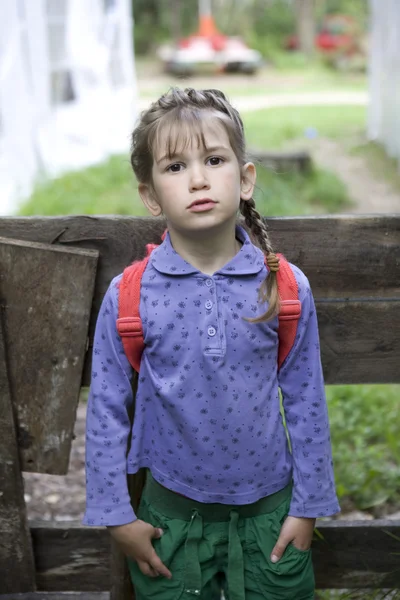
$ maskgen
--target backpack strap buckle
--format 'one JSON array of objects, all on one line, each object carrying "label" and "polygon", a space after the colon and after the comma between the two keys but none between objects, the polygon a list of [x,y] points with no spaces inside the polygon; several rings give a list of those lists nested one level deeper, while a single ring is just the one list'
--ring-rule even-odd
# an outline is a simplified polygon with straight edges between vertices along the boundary
[{"label": "backpack strap buckle", "polygon": [[279,321],[296,320],[300,319],[301,313],[301,302],[298,300],[281,300],[280,307],[279,317]]},{"label": "backpack strap buckle", "polygon": [[121,337],[139,337],[143,336],[142,323],[140,317],[122,317],[117,319],[117,328],[118,332]]}]

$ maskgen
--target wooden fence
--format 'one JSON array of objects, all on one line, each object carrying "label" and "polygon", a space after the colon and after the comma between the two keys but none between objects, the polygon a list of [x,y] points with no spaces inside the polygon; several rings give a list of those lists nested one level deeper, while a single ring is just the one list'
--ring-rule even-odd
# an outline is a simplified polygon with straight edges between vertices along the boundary
[{"label": "wooden fence", "polygon": [[[114,552],[111,569],[109,536],[104,528],[89,528],[76,524],[27,523],[21,471],[61,474],[66,473],[80,388],[89,384],[94,325],[101,301],[111,279],[133,260],[143,256],[146,243],[159,241],[165,223],[152,219],[80,216],[49,218],[0,218],[0,300],[1,310],[0,347],[0,593],[7,599],[63,598],[61,592],[81,591],[81,599],[107,598],[93,593],[111,591],[111,600],[122,600],[131,597],[124,575],[124,565]],[[400,214],[371,217],[321,217],[268,219],[274,246],[305,271],[311,282],[318,311],[322,356],[326,382],[331,384],[386,383],[400,382]],[[400,521],[375,520],[358,522],[320,521],[313,547],[317,586],[321,588],[400,588]],[[43,596],[40,592],[55,592],[55,596]]]}]

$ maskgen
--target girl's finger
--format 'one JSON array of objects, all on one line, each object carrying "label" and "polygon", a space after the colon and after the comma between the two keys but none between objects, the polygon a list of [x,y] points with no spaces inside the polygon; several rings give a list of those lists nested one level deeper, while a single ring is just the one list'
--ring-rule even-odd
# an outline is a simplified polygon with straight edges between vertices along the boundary
[{"label": "girl's finger", "polygon": [[149,562],[151,566],[158,574],[170,579],[172,578],[172,574],[169,570],[164,564],[158,556],[155,551],[153,552]]},{"label": "girl's finger", "polygon": [[141,561],[137,561],[138,566],[142,573],[147,576],[153,578],[158,576],[159,574],[149,563]]}]

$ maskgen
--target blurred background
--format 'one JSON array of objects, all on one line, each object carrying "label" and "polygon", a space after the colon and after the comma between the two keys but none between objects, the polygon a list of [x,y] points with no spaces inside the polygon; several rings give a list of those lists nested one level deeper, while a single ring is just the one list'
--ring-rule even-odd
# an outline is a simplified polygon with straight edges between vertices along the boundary
[{"label": "blurred background", "polygon": [[129,136],[139,113],[172,85],[221,88],[242,114],[246,127],[249,151],[259,165],[258,203],[263,214],[302,214],[340,211],[375,212],[399,210],[400,103],[400,3],[394,0],[34,0],[17,0],[0,4],[0,214],[54,214],[83,213],[144,214],[129,166]]},{"label": "blurred background", "polygon": [[[400,205],[400,2],[396,0],[18,0],[0,3],[0,215],[118,214],[123,215],[144,215],[129,162],[129,138],[139,113],[172,85],[221,88],[243,116],[247,134],[248,149],[257,164],[258,178],[256,201],[262,215],[304,215],[344,213],[399,213]],[[344,519],[400,518],[400,440],[398,434],[400,386],[341,386],[327,387],[337,485]],[[24,473],[29,516],[63,520],[81,518],[84,502],[84,404],[80,405],[69,475],[65,478]]]}]

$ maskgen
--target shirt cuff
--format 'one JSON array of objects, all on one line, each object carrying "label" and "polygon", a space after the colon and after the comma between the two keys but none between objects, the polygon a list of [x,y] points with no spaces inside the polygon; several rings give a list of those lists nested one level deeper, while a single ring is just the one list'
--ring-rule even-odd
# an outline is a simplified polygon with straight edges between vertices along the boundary
[{"label": "shirt cuff", "polygon": [[97,507],[87,507],[84,515],[83,522],[84,525],[95,526],[115,526],[124,525],[136,521],[137,517],[131,505],[127,503],[127,505],[116,507],[114,504],[112,507],[108,506]]},{"label": "shirt cuff", "polygon": [[288,516],[298,517],[303,518],[320,518],[330,516],[332,516],[342,511],[341,510],[338,501],[334,499],[334,501],[321,505],[315,506],[311,505],[295,506],[291,505],[289,509]]}]

